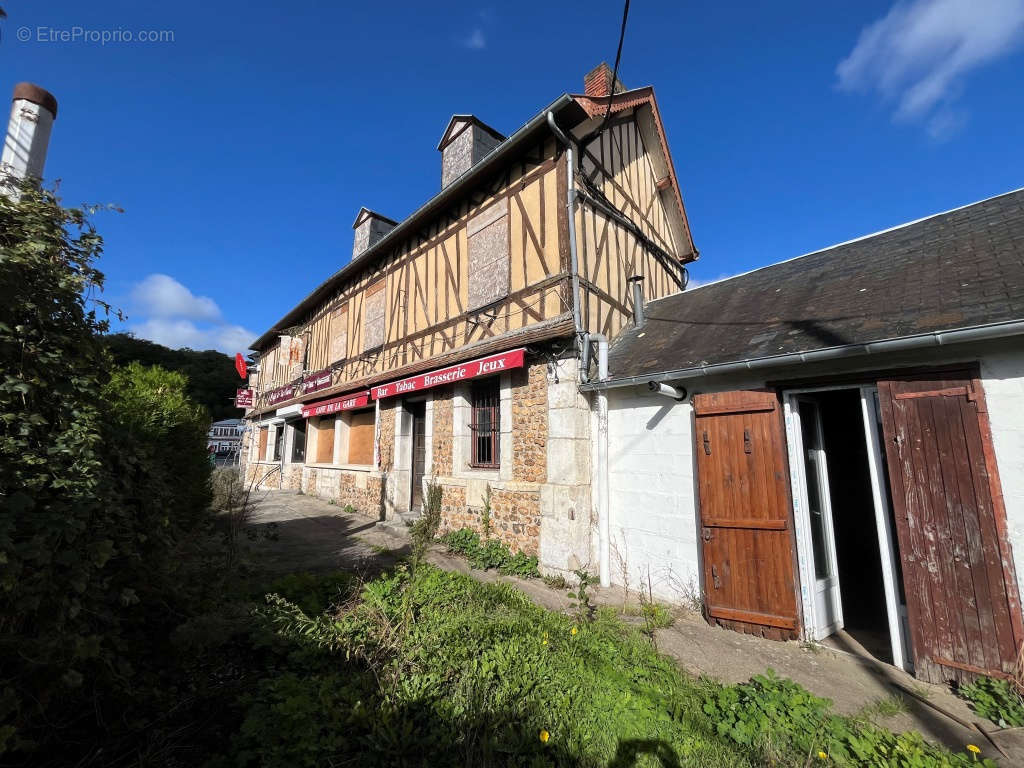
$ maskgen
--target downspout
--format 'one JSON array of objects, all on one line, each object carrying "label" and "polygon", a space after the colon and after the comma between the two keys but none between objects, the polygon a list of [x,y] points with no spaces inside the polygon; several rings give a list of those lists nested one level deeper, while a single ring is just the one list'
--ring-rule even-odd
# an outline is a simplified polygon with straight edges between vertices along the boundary
[{"label": "downspout", "polygon": [[577,242],[575,227],[575,210],[576,196],[573,142],[556,123],[554,112],[549,110],[546,117],[548,125],[555,137],[566,149],[566,161],[567,191],[566,208],[568,217],[570,268],[573,294],[571,309],[573,316],[577,347],[580,343],[583,331],[579,309],[579,297],[580,287],[579,280]]},{"label": "downspout", "polygon": [[[598,431],[597,460],[597,504],[599,539],[599,577],[601,587],[606,588],[610,586],[610,540],[609,465],[608,393],[606,389],[598,389],[597,395]],[[595,340],[598,345],[598,381],[605,381],[608,377],[608,340],[604,334],[594,333],[587,335],[587,344]]]}]

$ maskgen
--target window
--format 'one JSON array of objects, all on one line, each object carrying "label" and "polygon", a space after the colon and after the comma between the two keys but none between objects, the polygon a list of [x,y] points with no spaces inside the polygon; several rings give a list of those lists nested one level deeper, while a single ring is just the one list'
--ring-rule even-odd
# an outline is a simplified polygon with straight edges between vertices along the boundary
[{"label": "window", "polygon": [[303,463],[305,460],[306,444],[306,422],[303,418],[293,423],[291,463]]},{"label": "window", "polygon": [[498,468],[500,464],[500,394],[499,381],[497,377],[474,383],[471,390],[471,466],[485,468]]},{"label": "window", "polygon": [[329,334],[330,334],[329,363],[347,358],[348,306],[346,304],[333,310],[331,314]]},{"label": "window", "polygon": [[510,261],[508,200],[506,199],[491,206],[467,222],[469,273],[468,308],[472,310],[488,305],[508,295]]},{"label": "window", "polygon": [[317,448],[316,455],[316,463],[325,464],[334,464],[335,423],[337,418],[333,417],[321,417],[317,429],[317,435],[316,444]]},{"label": "window", "polygon": [[284,434],[285,429],[284,424],[279,424],[275,431],[274,451],[272,460],[279,461],[282,459],[283,455],[282,451]]},{"label": "window", "polygon": [[373,465],[375,426],[375,409],[368,409],[360,411],[351,412],[348,416],[348,463],[356,465]]},{"label": "window", "polygon": [[260,428],[259,436],[257,462],[266,459],[266,451],[268,439],[269,428],[264,426]]},{"label": "window", "polygon": [[365,290],[364,307],[363,350],[371,350],[382,346],[385,340],[385,281],[382,279]]}]

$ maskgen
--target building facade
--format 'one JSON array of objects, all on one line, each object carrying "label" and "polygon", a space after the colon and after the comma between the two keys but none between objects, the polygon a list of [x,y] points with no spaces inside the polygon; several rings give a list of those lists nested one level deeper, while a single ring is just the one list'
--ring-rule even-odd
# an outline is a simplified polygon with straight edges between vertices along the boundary
[{"label": "building facade", "polygon": [[227,419],[213,422],[210,427],[208,433],[208,450],[215,453],[237,455],[240,449],[243,424],[243,419]]},{"label": "building facade", "polygon": [[649,303],[642,326],[627,328],[610,350],[610,378],[582,386],[609,398],[608,488],[612,580],[651,583],[657,596],[671,601],[697,595],[710,622],[773,638],[800,638],[867,653],[932,681],[1012,675],[1024,640],[1020,600],[1024,526],[1024,191],[1018,191]]},{"label": "building facade", "polygon": [[253,428],[245,453],[247,477],[262,488],[294,489],[328,498],[376,519],[415,516],[429,478],[443,486],[443,527],[479,527],[482,509],[489,502],[491,531],[514,550],[538,555],[545,569],[568,572],[591,562],[591,396],[579,391],[587,332],[612,336],[629,321],[634,294],[629,279],[644,281],[649,297],[667,296],[685,286],[685,263],[697,258],[652,88],[625,90],[604,64],[586,75],[584,93],[559,97],[507,138],[472,115],[453,115],[441,138],[441,191],[401,223],[363,207],[355,217],[352,259],[252,344],[259,358],[255,407],[246,415]]}]

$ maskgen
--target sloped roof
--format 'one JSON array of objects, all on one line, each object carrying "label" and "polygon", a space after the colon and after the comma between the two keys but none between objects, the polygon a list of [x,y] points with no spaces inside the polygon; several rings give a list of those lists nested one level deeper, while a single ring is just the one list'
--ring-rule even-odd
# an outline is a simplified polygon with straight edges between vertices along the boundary
[{"label": "sloped roof", "polygon": [[609,351],[610,378],[618,379],[864,343],[994,323],[1024,319],[1024,193],[1022,189],[655,301],[647,305],[647,324],[640,332],[632,327],[617,339]]}]

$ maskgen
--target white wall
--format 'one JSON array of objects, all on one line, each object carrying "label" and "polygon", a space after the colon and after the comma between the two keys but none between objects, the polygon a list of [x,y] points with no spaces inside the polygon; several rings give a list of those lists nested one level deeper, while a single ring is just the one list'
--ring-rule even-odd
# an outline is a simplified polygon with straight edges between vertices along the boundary
[{"label": "white wall", "polygon": [[1020,346],[1016,349],[1007,349],[983,356],[981,360],[981,372],[989,414],[993,442],[1002,488],[1007,518],[1007,528],[1015,563],[1016,576],[1021,593],[1024,593],[1024,350]]},{"label": "white wall", "polygon": [[648,572],[655,597],[673,602],[685,602],[699,587],[699,564],[691,432],[692,410],[691,405],[627,389],[609,391],[609,486],[611,542],[611,581],[620,586],[628,579],[630,589],[647,588]]}]

